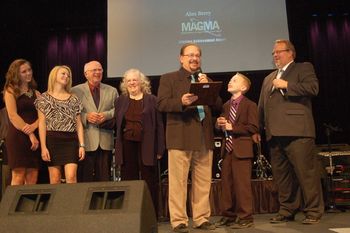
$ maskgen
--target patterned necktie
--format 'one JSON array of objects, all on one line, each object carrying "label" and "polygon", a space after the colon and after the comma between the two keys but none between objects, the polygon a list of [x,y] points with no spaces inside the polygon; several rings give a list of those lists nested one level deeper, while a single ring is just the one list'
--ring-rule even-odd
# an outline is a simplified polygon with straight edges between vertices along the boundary
[{"label": "patterned necktie", "polygon": [[[199,120],[202,121],[205,117],[204,107],[203,105],[199,105],[198,104],[197,109],[199,116]],[[195,78],[193,74],[191,76],[191,83],[195,83]]]},{"label": "patterned necktie", "polygon": [[[236,119],[237,105],[237,103],[231,103],[231,105],[229,115],[229,121],[232,125],[233,126]],[[226,139],[226,143],[225,148],[227,152],[231,152],[233,148],[232,136],[230,134]]]}]

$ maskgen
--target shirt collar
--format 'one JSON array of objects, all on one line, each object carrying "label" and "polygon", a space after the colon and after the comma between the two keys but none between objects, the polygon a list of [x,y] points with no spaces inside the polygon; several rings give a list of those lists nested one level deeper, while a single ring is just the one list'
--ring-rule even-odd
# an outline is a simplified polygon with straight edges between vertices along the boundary
[{"label": "shirt collar", "polygon": [[97,90],[100,89],[100,84],[96,86],[94,86],[88,82],[88,84],[90,91],[94,91],[96,88]]},{"label": "shirt collar", "polygon": [[233,104],[237,107],[240,103],[244,97],[244,95],[240,95],[237,99],[231,99],[231,104]]}]

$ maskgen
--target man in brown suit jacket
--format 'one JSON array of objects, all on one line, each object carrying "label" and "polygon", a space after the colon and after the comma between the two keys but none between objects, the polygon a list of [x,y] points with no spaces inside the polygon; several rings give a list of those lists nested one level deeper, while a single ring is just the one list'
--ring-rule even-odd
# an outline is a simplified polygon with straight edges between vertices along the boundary
[{"label": "man in brown suit jacket", "polygon": [[[193,227],[205,230],[211,230],[215,229],[215,225],[209,222],[210,210],[209,196],[211,183],[211,178],[212,160],[214,144],[213,125],[210,106],[204,106],[205,118],[201,120],[197,106],[190,106],[199,97],[189,93],[191,79],[191,75],[195,74],[201,68],[201,50],[197,44],[185,44],[181,49],[179,59],[182,67],[177,71],[165,74],[161,76],[158,92],[158,99],[157,103],[159,111],[167,113],[166,134],[166,144],[168,151],[169,196],[169,200],[170,222],[175,232],[188,232],[188,218],[186,209],[187,189],[188,174],[191,166],[192,197],[191,200],[193,216]],[[196,74],[194,78],[198,79],[199,82],[208,82],[209,78],[204,74]],[[218,110],[221,106],[221,99],[217,99]]]},{"label": "man in brown suit jacket", "polygon": [[226,102],[223,107],[222,116],[217,119],[216,127],[222,129],[225,133],[226,138],[224,148],[224,156],[221,173],[221,185],[220,208],[223,216],[216,224],[217,227],[229,226],[235,229],[247,228],[253,226],[253,220],[252,213],[253,209],[252,204],[253,199],[251,185],[251,176],[253,152],[253,144],[252,135],[258,133],[258,122],[257,105],[243,95],[249,90],[251,83],[248,78],[241,74],[237,73],[231,79],[228,85],[228,90],[232,95],[231,99]]},{"label": "man in brown suit jacket", "polygon": [[318,80],[315,74],[313,66],[309,63],[295,63],[294,60],[296,52],[292,43],[287,40],[276,40],[272,53],[275,65],[278,69],[267,76],[264,81],[262,87],[258,106],[261,129],[265,129],[266,137],[269,146],[273,176],[273,178],[278,187],[280,209],[277,215],[271,219],[271,223],[279,223],[294,220],[295,215],[300,208],[305,214],[305,219],[301,222],[304,224],[311,224],[318,223],[324,211],[324,207],[321,184],[318,170],[316,157],[313,152],[315,141],[315,128],[312,113],[312,107],[311,98],[317,95],[319,90]]}]

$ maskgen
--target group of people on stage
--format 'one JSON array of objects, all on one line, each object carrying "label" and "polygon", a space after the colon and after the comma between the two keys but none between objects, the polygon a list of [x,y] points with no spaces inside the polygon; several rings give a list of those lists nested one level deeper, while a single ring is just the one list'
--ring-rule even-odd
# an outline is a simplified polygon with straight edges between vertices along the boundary
[{"label": "group of people on stage", "polygon": [[[11,169],[11,185],[32,184],[37,183],[40,158],[48,165],[50,183],[60,183],[64,175],[66,183],[101,181],[109,181],[113,148],[115,152],[116,164],[121,165],[121,180],[144,179],[148,185],[155,207],[157,203],[157,160],[161,159],[166,148],[168,152],[169,210],[170,222],[174,232],[189,232],[189,220],[186,209],[189,172],[191,176],[192,191],[190,200],[192,209],[193,228],[213,231],[216,227],[247,228],[254,226],[252,201],[251,176],[254,143],[262,139],[259,133],[264,132],[269,148],[274,181],[277,185],[280,207],[278,214],[270,220],[271,224],[292,221],[299,210],[305,213],[303,224],[318,223],[324,211],[322,191],[314,153],[315,133],[311,99],[318,94],[319,87],[313,66],[309,63],[295,63],[296,49],[289,40],[276,40],[272,52],[273,60],[277,69],[264,79],[258,105],[244,96],[251,86],[251,81],[244,74],[236,73],[228,83],[227,91],[233,95],[225,104],[219,96],[213,105],[192,105],[199,97],[188,92],[192,82],[206,83],[212,81],[206,74],[200,73],[202,54],[201,48],[192,42],[181,47],[179,58],[180,70],[161,75],[157,96],[152,95],[150,81],[139,69],[127,70],[120,84],[120,97],[116,88],[101,82],[103,75],[102,65],[96,61],[87,62],[84,67],[85,83],[72,87],[72,73],[69,67],[64,65],[54,67],[49,74],[47,91],[43,93],[38,92],[30,62],[18,58],[9,67],[4,88],[4,99],[10,123],[6,140],[8,163]],[[215,132],[223,135],[220,205],[222,218],[214,223],[209,221],[211,213],[209,200]],[[221,116],[213,120],[212,111],[221,111]],[[162,113],[166,114],[166,126],[164,130]]]}]

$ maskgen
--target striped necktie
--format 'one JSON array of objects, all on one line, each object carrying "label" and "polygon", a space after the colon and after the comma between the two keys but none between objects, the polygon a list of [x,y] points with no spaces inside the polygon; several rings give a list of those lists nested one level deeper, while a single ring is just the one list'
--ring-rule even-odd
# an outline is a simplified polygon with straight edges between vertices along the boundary
[{"label": "striped necktie", "polygon": [[[229,121],[232,125],[233,126],[236,119],[237,107],[237,103],[233,103],[232,101],[229,114]],[[232,137],[230,134],[226,139],[226,143],[225,148],[227,152],[231,152],[233,148],[233,144]]]},{"label": "striped necktie", "polygon": [[[199,120],[202,121],[205,117],[204,106],[202,105],[198,105],[197,108],[198,113],[199,117]],[[195,83],[195,78],[193,74],[191,76],[191,83]]]}]

